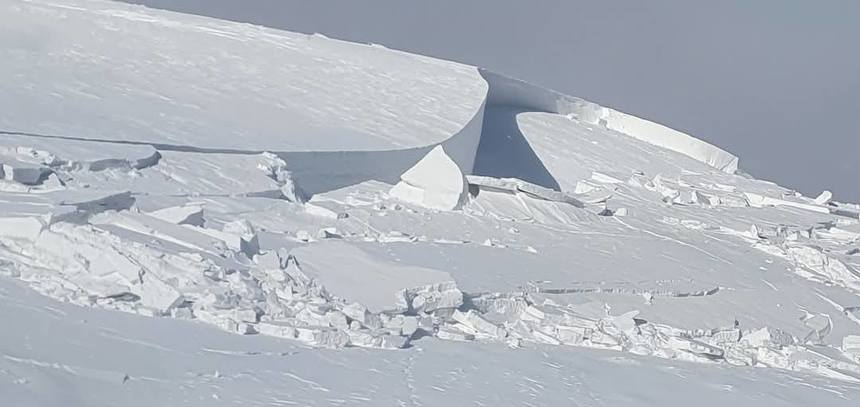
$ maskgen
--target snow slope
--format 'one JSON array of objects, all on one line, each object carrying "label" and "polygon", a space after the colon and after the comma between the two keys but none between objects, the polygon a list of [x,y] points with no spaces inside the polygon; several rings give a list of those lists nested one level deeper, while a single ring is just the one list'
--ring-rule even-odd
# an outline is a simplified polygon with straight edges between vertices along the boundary
[{"label": "snow slope", "polygon": [[95,0],[0,0],[0,14],[11,23],[0,26],[0,169],[0,311],[11,330],[0,337],[0,393],[14,405],[207,405],[440,404],[621,405],[705,403],[852,405],[860,393],[860,206],[835,202],[827,193],[815,199],[739,174],[735,156],[683,133],[597,105],[475,68],[389,50]]}]

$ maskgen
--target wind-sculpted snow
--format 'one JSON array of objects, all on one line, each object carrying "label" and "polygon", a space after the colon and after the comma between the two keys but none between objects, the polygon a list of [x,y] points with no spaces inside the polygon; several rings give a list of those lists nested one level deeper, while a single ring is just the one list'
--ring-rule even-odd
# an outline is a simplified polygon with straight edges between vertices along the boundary
[{"label": "wind-sculpted snow", "polygon": [[684,154],[728,173],[734,173],[738,168],[738,158],[723,150],[691,136],[659,124],[578,98],[562,94],[519,80],[507,77],[491,71],[481,69],[481,74],[489,84],[490,88],[487,105],[518,108],[523,110],[568,115],[578,120],[622,133],[642,141]]},{"label": "wind-sculpted snow", "polygon": [[103,1],[28,1],[6,0],[0,3],[4,23],[0,29],[3,62],[0,72],[3,78],[0,129],[90,138],[227,149],[285,151],[390,150],[424,146],[442,142],[463,127],[479,109],[486,94],[486,84],[472,67],[370,46],[228,22],[164,12]]},{"label": "wind-sculpted snow", "polygon": [[[471,404],[592,405],[726,403],[853,405],[860,388],[860,206],[838,202],[828,191],[815,199],[735,172],[737,158],[688,136],[584,101],[473,68],[371,47],[98,1],[0,1],[0,9],[11,23],[0,27],[1,64],[0,139],[0,312],[11,333],[0,336],[0,396],[16,405],[288,404],[451,405]],[[632,377],[618,387],[619,373]],[[51,298],[37,297],[25,285]]]}]

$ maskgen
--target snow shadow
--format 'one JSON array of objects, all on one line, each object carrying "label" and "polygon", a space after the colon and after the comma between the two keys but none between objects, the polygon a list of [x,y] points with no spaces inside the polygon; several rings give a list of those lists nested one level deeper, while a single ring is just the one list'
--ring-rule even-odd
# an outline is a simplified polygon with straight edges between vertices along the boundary
[{"label": "snow shadow", "polygon": [[555,190],[560,190],[559,184],[542,162],[520,130],[516,117],[520,113],[527,112],[532,110],[519,107],[501,106],[489,106],[485,111],[483,129],[474,167],[473,174],[501,178],[515,178]]}]

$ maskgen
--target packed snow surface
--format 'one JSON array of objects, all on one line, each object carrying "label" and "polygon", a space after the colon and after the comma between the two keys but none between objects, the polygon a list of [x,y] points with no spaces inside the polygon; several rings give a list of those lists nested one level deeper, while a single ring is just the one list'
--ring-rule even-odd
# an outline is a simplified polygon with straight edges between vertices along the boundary
[{"label": "packed snow surface", "polygon": [[0,337],[0,404],[17,406],[200,405],[727,405],[856,405],[860,391],[860,206],[839,201],[827,190],[814,199],[741,173],[736,156],[691,136],[596,104],[471,67],[369,46],[94,0],[0,0],[0,315],[7,328]]}]

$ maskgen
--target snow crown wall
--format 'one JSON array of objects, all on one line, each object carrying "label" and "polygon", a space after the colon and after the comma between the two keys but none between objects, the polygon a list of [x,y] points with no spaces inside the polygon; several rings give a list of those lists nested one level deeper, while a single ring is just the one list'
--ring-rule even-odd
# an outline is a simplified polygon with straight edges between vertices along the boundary
[{"label": "snow crown wall", "polygon": [[542,112],[568,115],[585,122],[604,125],[608,128],[649,143],[684,154],[728,173],[734,173],[738,167],[738,158],[730,153],[696,138],[665,126],[578,98],[566,95],[484,69],[479,69],[480,73],[489,84],[490,88],[487,104],[491,105],[515,107]]}]

